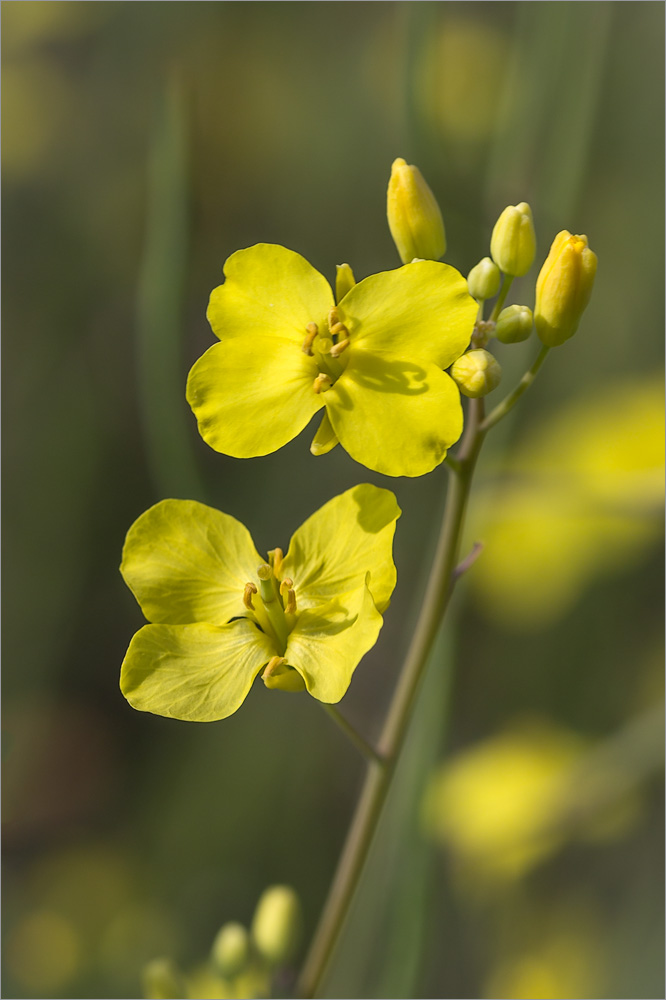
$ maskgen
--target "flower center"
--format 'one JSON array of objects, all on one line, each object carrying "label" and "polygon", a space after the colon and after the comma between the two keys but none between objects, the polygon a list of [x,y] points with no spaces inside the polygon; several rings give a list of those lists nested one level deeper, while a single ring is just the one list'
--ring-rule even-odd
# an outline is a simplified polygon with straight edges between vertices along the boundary
[{"label": "flower center", "polygon": [[319,372],[313,383],[314,392],[319,393],[327,391],[335,382],[343,372],[348,361],[349,329],[341,322],[336,306],[329,311],[327,322],[327,330],[321,332],[318,324],[314,322],[307,323],[305,338],[302,347],[303,352],[315,359]]},{"label": "flower center", "polygon": [[269,562],[258,567],[257,574],[258,587],[255,582],[248,582],[244,587],[243,602],[263,631],[273,639],[281,656],[285,652],[289,633],[295,624],[296,616],[296,597],[292,579],[286,578],[280,581],[276,576],[283,559],[283,551],[278,548],[269,553]]}]

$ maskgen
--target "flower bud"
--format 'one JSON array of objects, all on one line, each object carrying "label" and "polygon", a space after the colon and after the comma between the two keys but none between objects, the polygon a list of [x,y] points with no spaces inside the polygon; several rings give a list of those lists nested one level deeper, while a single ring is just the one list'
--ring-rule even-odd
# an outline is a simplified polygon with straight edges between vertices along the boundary
[{"label": "flower bud", "polygon": [[498,386],[501,379],[501,367],[494,357],[484,349],[476,349],[463,354],[453,365],[450,370],[450,374],[463,394],[469,397],[476,398],[486,395]]},{"label": "flower bud", "polygon": [[533,325],[533,316],[530,307],[519,305],[511,305],[500,312],[495,328],[495,336],[501,342],[507,344],[522,342],[529,338]]},{"label": "flower bud", "polygon": [[446,242],[444,225],[440,209],[434,196],[417,167],[407,164],[404,159],[398,158],[393,162],[387,197],[387,213],[390,231],[403,263],[409,263],[415,258],[439,260],[446,251]]},{"label": "flower bud", "polygon": [[142,970],[142,979],[143,997],[147,1000],[177,1000],[185,996],[185,985],[182,977],[174,962],[166,958],[159,958],[147,963]]},{"label": "flower bud", "polygon": [[251,929],[252,939],[258,951],[270,964],[279,965],[287,962],[293,957],[299,942],[301,927],[301,911],[298,896],[292,888],[287,886],[273,886],[264,891],[260,899],[254,914]]},{"label": "flower bud", "polygon": [[353,288],[356,283],[351,266],[346,263],[336,266],[336,302],[340,302],[343,297]]},{"label": "flower bud", "polygon": [[478,300],[486,300],[494,297],[500,289],[500,270],[490,257],[484,257],[469,273],[467,279],[469,294]]},{"label": "flower bud", "polygon": [[491,238],[491,256],[505,274],[513,277],[525,275],[534,261],[536,249],[536,240],[531,210],[527,203],[523,202],[515,206],[508,206],[501,214],[494,227]]},{"label": "flower bud", "polygon": [[573,235],[565,230],[556,235],[537,280],[534,319],[537,333],[544,345],[551,347],[561,345],[576,332],[581,316],[590,299],[597,267],[597,257],[589,247],[586,235]]},{"label": "flower bud", "polygon": [[222,927],[218,933],[213,944],[211,954],[212,960],[218,972],[225,978],[232,978],[239,974],[246,967],[250,953],[250,946],[249,935],[245,927],[237,922],[229,922]]}]

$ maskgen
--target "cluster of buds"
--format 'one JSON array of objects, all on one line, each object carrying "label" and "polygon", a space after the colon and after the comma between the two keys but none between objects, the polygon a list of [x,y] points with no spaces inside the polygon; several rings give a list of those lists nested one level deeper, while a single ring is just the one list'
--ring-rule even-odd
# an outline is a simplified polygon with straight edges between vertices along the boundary
[{"label": "cluster of buds", "polygon": [[249,930],[242,924],[234,921],[226,923],[219,931],[213,944],[208,962],[186,975],[182,973],[171,959],[161,958],[149,962],[143,969],[143,995],[146,1000],[176,1000],[183,997],[237,996],[258,997],[271,995],[271,980],[274,974],[291,962],[299,945],[302,925],[300,900],[293,889],[283,884],[267,888],[259,899]]}]

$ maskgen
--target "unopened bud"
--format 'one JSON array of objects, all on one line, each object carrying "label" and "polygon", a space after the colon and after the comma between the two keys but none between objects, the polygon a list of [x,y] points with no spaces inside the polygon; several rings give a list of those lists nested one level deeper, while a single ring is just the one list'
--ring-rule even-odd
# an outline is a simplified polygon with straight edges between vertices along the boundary
[{"label": "unopened bud", "polygon": [[597,257],[589,247],[586,235],[573,235],[565,230],[556,235],[537,280],[534,319],[537,333],[544,345],[551,347],[561,345],[576,332],[582,314],[590,299],[597,267]]},{"label": "unopened bud", "polygon": [[501,311],[497,320],[494,333],[497,339],[503,343],[508,344],[520,342],[527,340],[531,333],[533,325],[533,316],[530,307],[519,305],[511,305]]},{"label": "unopened bud", "polygon": [[504,273],[513,277],[525,275],[533,263],[536,251],[536,240],[531,210],[527,203],[523,202],[515,206],[508,206],[501,214],[494,227],[491,238],[491,256]]},{"label": "unopened bud", "polygon": [[211,957],[217,971],[225,978],[232,978],[242,972],[248,963],[250,952],[250,942],[248,932],[244,926],[237,922],[229,922],[222,927],[218,933],[212,946]]},{"label": "unopened bud", "polygon": [[476,398],[486,395],[498,386],[501,379],[501,367],[494,357],[484,349],[476,349],[463,354],[453,365],[450,370],[450,374],[463,394],[469,397]]},{"label": "unopened bud", "polygon": [[494,297],[499,290],[501,277],[499,267],[488,257],[484,257],[469,273],[467,279],[469,294],[477,300],[486,300]]},{"label": "unopened bud", "polygon": [[253,918],[251,932],[255,946],[261,955],[272,965],[286,964],[294,955],[298,945],[301,931],[301,911],[299,899],[294,890],[288,886],[273,886],[264,891],[260,899]]},{"label": "unopened bud", "polygon": [[336,301],[340,302],[343,297],[353,288],[356,283],[351,265],[344,263],[336,267]]},{"label": "unopened bud", "polygon": [[183,978],[174,962],[170,959],[160,958],[151,961],[144,966],[141,977],[143,996],[146,1000],[181,1000],[186,994]]},{"label": "unopened bud", "polygon": [[436,199],[417,167],[407,164],[404,159],[398,158],[393,162],[387,197],[387,213],[390,231],[403,263],[408,263],[417,258],[439,260],[446,251],[446,240],[443,219]]}]

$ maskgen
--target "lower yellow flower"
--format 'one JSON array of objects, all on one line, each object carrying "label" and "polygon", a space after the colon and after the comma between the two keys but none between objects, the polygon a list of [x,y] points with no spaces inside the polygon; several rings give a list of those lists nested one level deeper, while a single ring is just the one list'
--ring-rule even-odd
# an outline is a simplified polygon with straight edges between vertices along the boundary
[{"label": "lower yellow flower", "polygon": [[392,492],[364,483],[329,501],[294,533],[286,556],[276,547],[265,562],[257,552],[249,532],[237,519],[195,501],[163,500],[141,515],[128,532],[120,571],[150,623],[134,635],[121,667],[121,691],[135,709],[188,721],[215,721],[229,716],[239,708],[261,670],[267,687],[307,691],[321,702],[336,703],[345,695],[358,662],[376,642],[396,579],[391,543],[400,510]]},{"label": "lower yellow flower", "polygon": [[218,340],[194,365],[188,377],[187,398],[197,418],[201,436],[216,451],[241,459],[274,453],[300,433],[318,411],[326,411],[313,451],[320,455],[339,442],[355,460],[375,471],[394,476],[418,476],[435,469],[462,432],[462,411],[458,389],[445,371],[469,345],[478,306],[468,293],[464,279],[454,268],[433,260],[418,260],[395,270],[374,274],[355,284],[348,280],[339,283],[345,293],[336,306],[330,284],[303,257],[281,246],[262,244],[235,253],[225,263],[226,282],[212,293],[207,317]]}]

